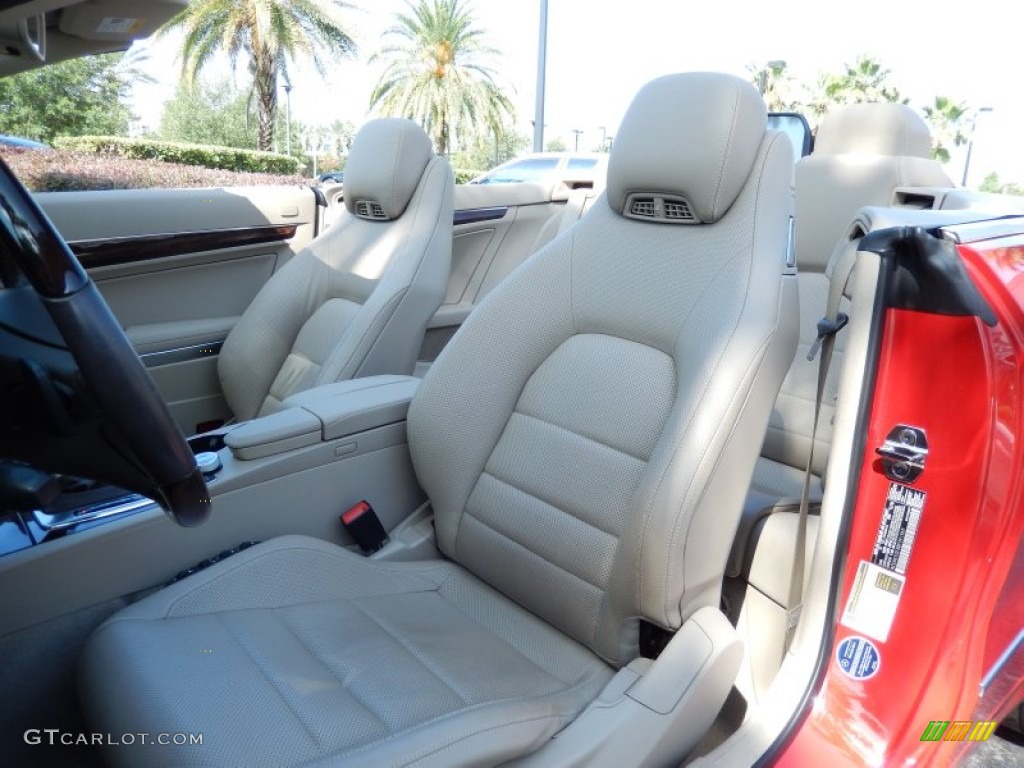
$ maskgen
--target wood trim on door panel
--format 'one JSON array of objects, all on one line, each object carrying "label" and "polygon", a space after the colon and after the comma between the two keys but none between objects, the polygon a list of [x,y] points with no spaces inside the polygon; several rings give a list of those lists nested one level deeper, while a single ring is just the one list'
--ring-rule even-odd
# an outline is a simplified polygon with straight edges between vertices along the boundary
[{"label": "wood trim on door panel", "polygon": [[298,228],[297,224],[243,227],[218,230],[156,234],[72,241],[68,244],[83,266],[87,269],[151,260],[240,246],[249,246],[283,242],[294,237]]}]

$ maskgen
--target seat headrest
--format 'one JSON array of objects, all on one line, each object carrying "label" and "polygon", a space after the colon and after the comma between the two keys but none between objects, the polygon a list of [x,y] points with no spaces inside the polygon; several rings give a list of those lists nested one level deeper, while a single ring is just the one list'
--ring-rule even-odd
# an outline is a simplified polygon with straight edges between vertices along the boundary
[{"label": "seat headrest", "polygon": [[893,103],[865,103],[845,106],[827,115],[819,125],[815,141],[814,154],[851,154],[891,156],[910,156],[930,158],[932,145],[930,132],[924,120],[906,105]]},{"label": "seat headrest", "polygon": [[765,133],[766,113],[765,103],[752,85],[735,76],[715,73],[686,73],[663,76],[646,84],[634,98],[621,124],[612,149],[607,177],[607,200],[614,211],[629,218],[662,223],[713,223],[723,216],[737,198],[750,172]]},{"label": "seat headrest", "polygon": [[434,155],[430,139],[419,125],[411,120],[400,118],[385,118],[368,121],[358,132],[351,147],[344,171],[344,199],[347,210],[360,218],[385,221],[399,218],[405,210],[429,161]]}]

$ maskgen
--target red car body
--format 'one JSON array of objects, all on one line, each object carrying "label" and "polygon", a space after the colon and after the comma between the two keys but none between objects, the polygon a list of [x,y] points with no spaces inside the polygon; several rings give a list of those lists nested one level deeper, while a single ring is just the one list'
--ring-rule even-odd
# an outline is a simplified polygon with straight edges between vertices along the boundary
[{"label": "red car body", "polygon": [[[845,561],[835,564],[842,588],[833,592],[831,638],[826,638],[815,679],[799,717],[766,758],[780,766],[944,766],[957,764],[991,729],[974,725],[999,720],[1024,698],[1024,546],[1024,241],[1024,219],[1016,218],[960,227],[958,252],[970,276],[999,320],[992,328],[976,317],[953,317],[903,309],[885,309],[875,386],[870,404],[859,479],[848,496],[849,536]],[[912,487],[927,494],[896,611],[886,641],[873,640],[878,654],[876,671],[858,679],[840,669],[839,650],[844,642],[861,634],[841,623],[841,614],[854,588],[860,563],[871,559],[890,487],[875,451],[894,423],[914,424],[928,433],[928,466]],[[939,740],[924,740],[932,721],[972,724],[941,728]]]}]

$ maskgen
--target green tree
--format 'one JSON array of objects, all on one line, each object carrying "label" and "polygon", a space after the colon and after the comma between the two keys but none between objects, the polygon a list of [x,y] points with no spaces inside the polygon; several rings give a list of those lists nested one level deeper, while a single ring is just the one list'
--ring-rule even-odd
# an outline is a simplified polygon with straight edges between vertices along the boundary
[{"label": "green tree", "polygon": [[828,112],[835,106],[868,102],[893,102],[906,104],[909,100],[901,96],[899,91],[888,83],[891,71],[883,67],[880,62],[865,55],[859,55],[853,65],[845,63],[843,73],[826,73],[820,77],[817,93],[808,106],[813,115],[821,116]]},{"label": "green tree", "polygon": [[990,172],[979,187],[979,191],[1000,194],[1007,194],[1017,196],[1024,196],[1024,186],[1012,182],[1006,183],[1002,183],[997,172]]},{"label": "green tree", "polygon": [[567,151],[567,146],[561,137],[556,137],[547,141],[544,147],[544,150],[550,152],[563,152]]},{"label": "green tree", "polygon": [[796,96],[799,87],[794,79],[787,71],[787,64],[783,61],[771,61],[761,66],[750,64],[746,67],[750,75],[750,81],[762,94],[769,111],[786,112],[801,111],[803,107],[801,100]]},{"label": "green tree", "polygon": [[484,31],[474,25],[472,14],[460,4],[460,0],[418,0],[415,4],[410,0],[408,12],[396,15],[397,23],[384,34],[396,42],[381,48],[370,60],[387,62],[386,68],[371,95],[370,104],[386,114],[408,117],[419,121],[433,138],[438,153],[447,155],[452,147],[453,134],[462,137],[471,136],[476,129],[499,131],[504,121],[513,114],[512,104],[495,82],[493,70],[484,62],[499,53],[483,43]]},{"label": "green tree", "polygon": [[957,103],[944,96],[935,96],[932,104],[923,108],[924,115],[930,126],[933,139],[932,156],[944,164],[950,160],[949,146],[961,146],[967,143],[967,137],[964,133],[964,123],[967,111],[967,104]]},{"label": "green tree", "polygon": [[159,139],[253,149],[256,145],[256,121],[250,113],[250,94],[234,89],[227,80],[214,84],[192,87],[184,83],[179,84],[173,98],[165,104],[159,127]]},{"label": "green tree", "polygon": [[452,155],[452,165],[459,169],[487,170],[511,159],[526,150],[531,141],[526,135],[516,132],[512,127],[504,126],[497,132],[487,130],[476,132],[471,140],[467,142],[463,150]]},{"label": "green tree", "polygon": [[321,76],[327,74],[323,54],[340,57],[352,55],[357,47],[344,28],[338,12],[349,5],[338,0],[193,0],[187,8],[163,26],[161,35],[180,30],[184,33],[182,52],[183,78],[193,84],[199,73],[217,52],[227,52],[233,68],[243,54],[247,60],[258,117],[257,148],[269,151],[273,145],[279,75],[287,75],[288,63],[302,56],[310,57]]},{"label": "green tree", "polygon": [[48,142],[61,135],[126,135],[133,116],[127,103],[131,87],[132,67],[123,54],[109,54],[69,60],[0,79],[0,133],[16,135]]}]

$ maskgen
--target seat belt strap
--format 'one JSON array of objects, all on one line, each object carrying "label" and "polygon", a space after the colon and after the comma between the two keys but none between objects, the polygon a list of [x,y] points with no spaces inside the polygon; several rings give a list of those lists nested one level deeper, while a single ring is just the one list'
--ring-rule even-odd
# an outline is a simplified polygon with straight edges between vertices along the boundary
[{"label": "seat belt strap", "polygon": [[848,316],[838,310],[857,259],[857,247],[855,242],[846,245],[836,259],[830,282],[825,315],[817,324],[817,336],[808,353],[807,360],[811,362],[820,350],[820,354],[811,438],[811,442],[800,500],[793,564],[786,606],[787,624],[785,646],[787,652],[792,643],[802,610],[802,597],[805,572],[807,521],[816,436],[836,335],[848,323]]}]

